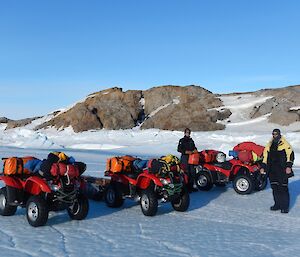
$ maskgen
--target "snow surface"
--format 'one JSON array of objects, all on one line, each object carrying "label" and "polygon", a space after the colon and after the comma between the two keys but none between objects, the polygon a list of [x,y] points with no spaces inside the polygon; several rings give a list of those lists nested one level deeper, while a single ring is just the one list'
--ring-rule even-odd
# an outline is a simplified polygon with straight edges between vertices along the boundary
[{"label": "snow surface", "polygon": [[[24,209],[18,209],[16,215],[9,217],[0,217],[0,248],[1,256],[55,256],[59,257],[64,256],[217,256],[235,257],[268,256],[300,256],[300,246],[299,242],[300,230],[300,168],[296,167],[295,172],[296,176],[290,180],[291,204],[291,210],[289,214],[268,211],[272,203],[272,195],[270,187],[263,191],[244,196],[236,194],[231,185],[224,188],[214,188],[208,192],[198,192],[191,194],[191,203],[187,212],[183,213],[175,212],[169,203],[160,205],[156,217],[147,217],[143,215],[137,202],[126,200],[122,208],[113,209],[109,208],[102,202],[90,201],[90,210],[86,219],[82,221],[71,221],[65,212],[51,212],[46,226],[38,228],[31,227],[27,222]],[[90,175],[98,175],[104,167],[106,158],[113,153],[100,150],[96,151],[88,150],[68,150],[67,154],[87,163]],[[1,147],[0,152],[1,156],[24,155],[34,155],[40,158],[45,158],[49,150],[26,149]],[[156,154],[162,154],[158,150]]]},{"label": "snow surface", "polygon": [[[271,137],[271,132],[274,127],[279,127],[293,147],[296,155],[294,171],[296,176],[290,179],[291,209],[289,214],[269,211],[269,207],[273,204],[272,193],[269,186],[263,191],[244,196],[236,194],[230,183],[224,188],[214,188],[208,192],[199,192],[191,194],[190,208],[184,213],[175,212],[169,204],[161,204],[156,217],[146,217],[142,214],[139,204],[133,201],[127,200],[122,208],[110,209],[102,202],[90,201],[90,210],[87,218],[82,221],[71,221],[65,212],[51,213],[47,225],[39,228],[33,228],[27,222],[24,209],[18,209],[16,215],[9,217],[0,217],[0,252],[1,256],[126,256],[222,256],[226,257],[277,256],[275,257],[300,256],[300,157],[300,141],[299,122],[285,128],[266,122],[267,116],[250,121],[248,116],[252,107],[268,99],[247,94],[246,97],[232,96],[221,97],[225,106],[230,108],[233,113],[224,131],[202,132],[193,132],[192,136],[199,150],[206,149],[218,149],[226,153],[238,143],[244,141],[253,141],[264,146]],[[45,158],[51,149],[61,150],[81,161],[87,162],[87,175],[103,177],[106,159],[111,156],[129,154],[146,158],[161,156],[169,153],[177,155],[177,143],[184,133],[179,131],[141,130],[137,128],[129,130],[109,131],[105,130],[76,133],[70,128],[59,131],[53,128],[37,131],[33,130],[33,124],[5,131],[6,125],[0,123],[0,157],[33,155],[41,159]],[[35,125],[43,120],[36,120]]]},{"label": "snow surface", "polygon": [[291,107],[290,109],[291,111],[300,110],[300,106],[294,106],[296,107]]}]

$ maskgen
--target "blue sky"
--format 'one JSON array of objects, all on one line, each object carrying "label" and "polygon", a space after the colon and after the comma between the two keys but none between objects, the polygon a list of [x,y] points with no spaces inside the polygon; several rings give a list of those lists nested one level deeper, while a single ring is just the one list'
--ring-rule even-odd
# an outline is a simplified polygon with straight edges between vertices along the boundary
[{"label": "blue sky", "polygon": [[300,1],[256,0],[199,0],[195,1],[161,0],[126,0],[114,1],[88,0],[84,1],[68,0],[27,0],[11,1],[0,0],[0,116],[15,118],[21,118],[44,114],[61,107],[67,106],[83,98],[90,93],[114,86],[119,86],[125,89],[146,89],[153,86],[170,84],[179,85],[197,84],[217,93],[237,91],[250,91],[266,88],[300,84],[299,62],[300,58],[300,26]]}]

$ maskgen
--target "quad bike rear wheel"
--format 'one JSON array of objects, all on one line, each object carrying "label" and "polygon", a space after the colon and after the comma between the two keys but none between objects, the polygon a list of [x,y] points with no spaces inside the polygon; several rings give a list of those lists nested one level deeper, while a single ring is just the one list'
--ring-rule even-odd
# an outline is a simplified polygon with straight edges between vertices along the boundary
[{"label": "quad bike rear wheel", "polygon": [[188,209],[190,203],[190,199],[188,191],[186,188],[184,188],[181,194],[177,199],[172,201],[171,203],[173,208],[177,211],[184,212]]},{"label": "quad bike rear wheel", "polygon": [[105,191],[104,199],[108,207],[117,208],[122,206],[124,202],[124,200],[122,196],[122,192],[120,188],[121,184],[120,183],[112,182],[111,182]]},{"label": "quad bike rear wheel", "polygon": [[17,209],[17,206],[11,206],[8,204],[7,197],[7,189],[8,188],[4,187],[0,189],[0,215],[5,216],[10,216],[14,215]]},{"label": "quad bike rear wheel", "polygon": [[68,213],[71,219],[77,220],[81,220],[85,219],[88,213],[89,209],[89,203],[88,199],[85,195],[81,194],[79,194],[77,198],[74,202],[67,210]]},{"label": "quad bike rear wheel", "polygon": [[149,189],[147,189],[142,192],[140,200],[141,209],[144,215],[147,216],[155,216],[157,212],[158,208],[158,200],[153,190]]},{"label": "quad bike rear wheel", "polygon": [[242,195],[249,194],[253,191],[254,184],[252,178],[247,174],[242,174],[236,176],[233,182],[233,185],[234,189],[237,193]]},{"label": "quad bike rear wheel", "polygon": [[34,227],[42,226],[46,224],[48,217],[49,212],[48,207],[46,200],[39,196],[31,196],[28,200],[26,204],[26,211],[27,219],[30,225]]},{"label": "quad bike rear wheel", "polygon": [[202,171],[198,173],[196,179],[196,183],[199,190],[204,191],[209,191],[213,186],[212,180],[210,174],[208,172]]}]

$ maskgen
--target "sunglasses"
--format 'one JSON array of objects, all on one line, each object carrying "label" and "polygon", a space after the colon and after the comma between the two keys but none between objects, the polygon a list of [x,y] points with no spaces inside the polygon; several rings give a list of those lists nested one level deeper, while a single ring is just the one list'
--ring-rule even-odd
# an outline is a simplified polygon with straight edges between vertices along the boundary
[{"label": "sunglasses", "polygon": [[273,136],[278,136],[280,134],[276,133],[272,133]]}]

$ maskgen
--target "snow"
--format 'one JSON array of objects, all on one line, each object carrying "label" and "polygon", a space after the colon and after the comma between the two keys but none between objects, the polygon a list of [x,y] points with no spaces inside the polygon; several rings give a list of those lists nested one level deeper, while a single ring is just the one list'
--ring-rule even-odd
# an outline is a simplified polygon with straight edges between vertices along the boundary
[{"label": "snow", "polygon": [[291,107],[290,109],[291,111],[295,111],[300,110],[300,106],[294,106],[296,107]]},{"label": "snow", "polygon": [[[250,94],[244,94],[242,95],[229,96],[225,95],[220,97],[220,98],[224,104],[225,105],[214,109],[219,110],[221,110],[225,108],[230,109],[232,113],[232,114],[229,118],[229,119],[224,122],[220,122],[224,124],[231,126],[240,125],[240,123],[245,124],[245,122],[251,122],[253,121],[249,119],[250,115],[251,110],[252,111],[253,107],[257,106],[263,103],[267,100],[272,98],[272,96],[264,97],[260,96],[260,97]],[[267,120],[267,116],[263,116],[262,118],[255,119],[254,123],[255,122],[265,121]],[[228,120],[230,120],[230,123],[228,123]]]},{"label": "snow", "polygon": [[180,103],[180,99],[179,98],[181,97],[177,97],[173,99],[172,100],[172,101],[164,105],[160,106],[149,114],[149,117],[152,117],[160,111],[164,109],[173,104],[178,104]]},{"label": "snow", "polygon": [[[147,217],[143,215],[137,202],[126,200],[122,208],[113,209],[106,207],[105,203],[90,201],[90,210],[86,219],[81,221],[71,221],[65,212],[51,212],[46,227],[32,228],[27,222],[24,209],[18,209],[16,215],[9,217],[0,217],[0,251],[2,256],[110,256],[174,256],[229,257],[274,256],[279,257],[300,256],[300,157],[300,141],[299,122],[284,128],[268,122],[266,116],[251,120],[248,117],[251,107],[263,102],[268,98],[247,95],[246,98],[235,96],[222,96],[225,107],[229,106],[232,112],[231,123],[227,123],[224,131],[192,132],[192,136],[198,149],[218,149],[226,153],[235,145],[243,141],[253,141],[264,146],[271,137],[271,132],[274,127],[279,127],[293,147],[296,157],[294,168],[295,176],[290,179],[291,208],[289,214],[268,211],[273,202],[271,189],[269,185],[266,190],[248,195],[238,195],[230,184],[223,188],[214,187],[210,192],[198,192],[191,194],[191,205],[186,213],[175,212],[169,203],[160,205],[156,217]],[[178,140],[183,136],[183,132],[173,131],[163,131],[155,129],[145,130],[134,129],[113,131],[99,130],[75,133],[71,127],[60,131],[52,128],[33,131],[33,124],[5,131],[6,125],[0,124],[0,157],[33,155],[41,159],[45,158],[51,149],[60,150],[87,164],[87,175],[103,177],[106,161],[110,156],[129,154],[146,158],[156,157],[170,153],[178,156],[177,149]],[[37,125],[43,120],[35,120]]]},{"label": "snow", "polygon": [[143,109],[144,109],[145,103],[145,99],[143,96],[139,102]]},{"label": "snow", "polygon": [[[169,204],[161,204],[156,217],[144,217],[137,202],[126,200],[122,208],[113,209],[109,208],[102,202],[90,201],[90,209],[87,219],[80,221],[71,221],[65,212],[51,212],[46,226],[38,228],[31,227],[27,222],[24,209],[18,209],[16,215],[9,217],[0,217],[0,247],[2,256],[130,256],[228,256],[232,257],[265,256],[300,256],[300,246],[298,240],[300,233],[300,197],[300,170],[299,165],[295,170],[296,176],[290,180],[291,204],[291,210],[289,214],[285,215],[278,212],[271,212],[268,207],[272,205],[272,195],[270,187],[263,191],[244,196],[236,194],[231,185],[224,188],[214,188],[208,192],[198,192],[191,194],[191,202],[189,210],[184,213],[175,212]],[[106,151],[76,150],[67,150],[68,154],[87,163],[89,172],[86,174],[95,175],[104,168],[106,158],[110,155]],[[0,152],[1,156],[22,155],[35,155],[40,158],[44,158],[48,152],[47,150],[26,149],[1,147]],[[156,154],[161,154],[159,149]]]}]

